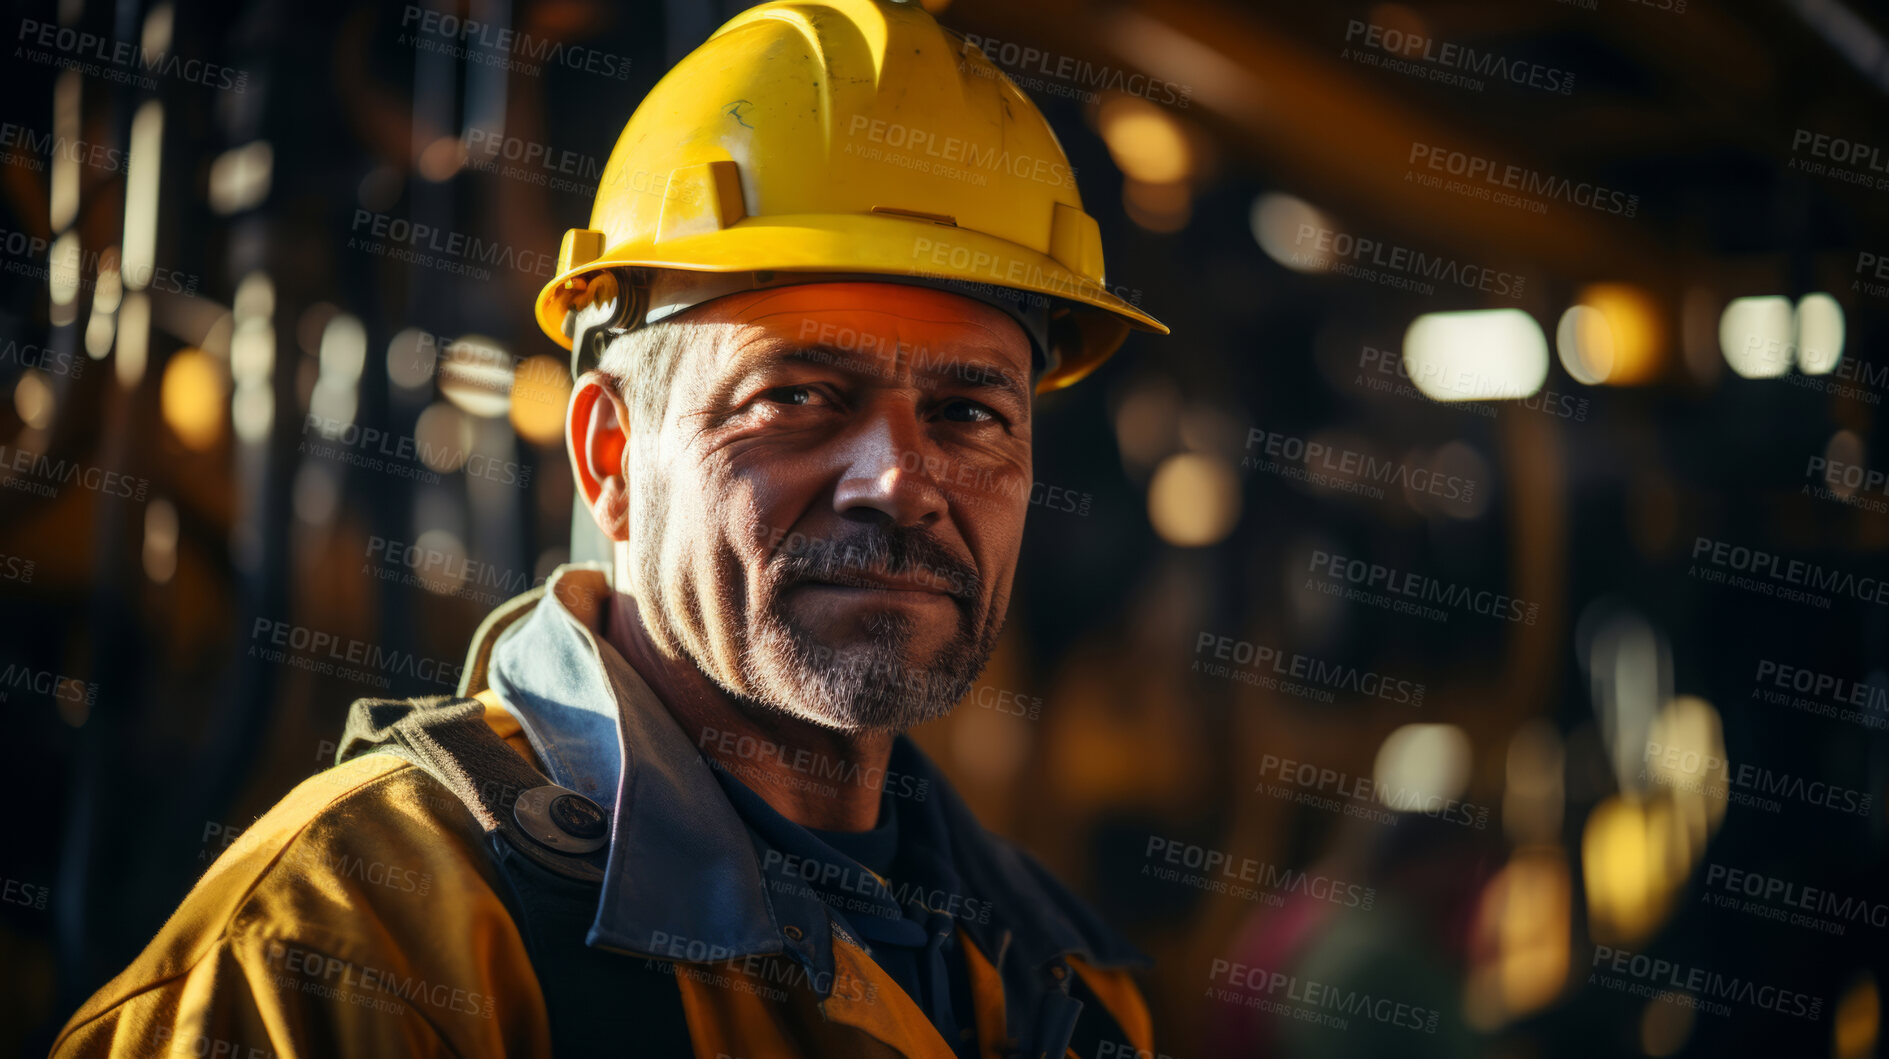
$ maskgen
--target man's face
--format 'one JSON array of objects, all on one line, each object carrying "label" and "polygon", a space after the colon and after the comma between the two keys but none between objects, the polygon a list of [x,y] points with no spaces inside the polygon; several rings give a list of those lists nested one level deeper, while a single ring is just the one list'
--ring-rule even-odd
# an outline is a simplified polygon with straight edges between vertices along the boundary
[{"label": "man's face", "polygon": [[1007,608],[1031,487],[1031,348],[1023,329],[1006,314],[969,298],[930,289],[882,283],[826,283],[724,297],[697,309],[689,318],[714,323],[718,339],[685,351],[658,437],[629,444],[630,587],[653,634],[672,643],[727,692],[828,727],[901,729],[943,715],[966,693],[990,656]]}]

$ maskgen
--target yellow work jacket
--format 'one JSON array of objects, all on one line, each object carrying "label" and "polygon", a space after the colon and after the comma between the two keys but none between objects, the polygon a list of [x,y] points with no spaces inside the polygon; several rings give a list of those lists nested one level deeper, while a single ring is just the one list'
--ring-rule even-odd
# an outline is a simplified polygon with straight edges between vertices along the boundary
[{"label": "yellow work jacket", "polygon": [[[233,1059],[352,1056],[551,1056],[589,1054],[745,1059],[802,1056],[954,1057],[954,1051],[860,941],[832,923],[790,918],[740,858],[697,852],[739,850],[747,836],[686,735],[602,635],[610,589],[601,566],[562,566],[547,585],[500,607],[478,631],[457,698],[357,702],[339,764],[299,784],[217,858],[142,954],[74,1013],[54,1044],[55,1057],[184,1055]],[[1099,1059],[1154,1053],[1148,1009],[1125,967],[1142,960],[1024,854],[979,830],[940,776],[928,776],[955,816],[985,904],[1001,912],[998,922],[958,927],[974,999],[976,1054],[997,1059],[1049,1039],[1060,1055]],[[544,766],[564,753],[544,721],[544,680],[604,681],[622,716],[621,779],[615,798],[598,799],[625,822],[587,863],[609,865],[602,890],[543,872],[535,865],[578,860],[531,847],[505,817],[524,785],[551,782]],[[404,756],[354,736],[363,725],[379,734],[447,715],[473,726],[527,782],[500,784],[481,775],[476,758],[433,759],[424,723],[409,732]],[[534,665],[560,652],[577,663],[530,680],[497,681],[516,701],[490,685],[507,644]],[[407,721],[391,728],[361,721],[368,714]],[[1040,979],[1063,991],[1036,997]]]}]

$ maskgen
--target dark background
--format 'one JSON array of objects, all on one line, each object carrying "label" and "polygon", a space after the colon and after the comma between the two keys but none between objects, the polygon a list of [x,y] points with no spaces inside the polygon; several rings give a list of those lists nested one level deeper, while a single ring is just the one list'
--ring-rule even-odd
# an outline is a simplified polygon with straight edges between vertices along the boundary
[{"label": "dark background", "polygon": [[[1712,905],[1704,874],[1715,863],[1883,902],[1885,739],[1880,728],[1765,702],[1760,662],[1884,685],[1884,606],[1839,596],[1828,610],[1705,581],[1692,568],[1701,536],[1871,578],[1888,573],[1889,499],[1880,486],[1822,496],[1812,457],[1889,470],[1876,425],[1889,381],[1884,290],[1857,261],[1889,250],[1884,189],[1812,173],[1807,133],[1889,148],[1889,17],[1858,1],[1306,4],[953,0],[932,7],[1020,80],[1055,126],[1104,235],[1111,281],[1174,331],[1135,337],[1093,377],[1040,403],[1037,479],[1085,498],[1082,510],[1034,506],[1008,634],[974,701],[918,735],[991,828],[1033,849],[1159,961],[1145,983],[1167,1056],[1445,1054],[1530,1056],[1874,1053],[1887,918],[1828,933]],[[41,1053],[77,1004],[135,956],[230,836],[327,763],[352,698],[451,692],[408,666],[374,686],[261,657],[258,623],[280,622],[455,666],[483,613],[569,558],[571,489],[561,442],[541,425],[562,400],[529,307],[548,274],[496,267],[488,280],[408,265],[351,247],[360,208],[555,256],[560,233],[588,220],[588,196],[465,165],[464,148],[496,135],[601,161],[649,85],[738,6],[557,0],[451,6],[73,1],[14,6],[0,87],[0,340],[0,712],[12,805],[0,850],[0,1052]],[[1528,312],[1551,350],[1542,394],[1467,409],[1368,384],[1420,314],[1501,308]],[[1282,263],[1255,235],[1297,200],[1334,228],[1528,278],[1519,299],[1442,283],[1428,296]],[[1831,295],[1847,324],[1839,374],[1747,379],[1729,365],[1720,315],[1733,297]],[[1291,970],[1439,1011],[1436,1032],[1306,1026],[1215,1000],[1215,959]],[[1488,814],[1482,830],[1409,812],[1385,825],[1258,792],[1270,756],[1362,778],[1399,759]],[[1476,481],[1474,502],[1316,486],[1245,466],[1251,429],[1312,439]],[[1358,881],[1378,894],[1369,912],[1294,898],[1276,908],[1151,877],[1151,838]],[[1727,1016],[1626,995],[1590,978],[1599,944],[1800,991],[1822,1001],[1815,1020],[1733,1003]],[[1319,550],[1535,603],[1532,625],[1456,610],[1437,623],[1307,590]],[[1324,703],[1195,670],[1204,633],[1423,683],[1420,707],[1342,691]],[[1432,145],[1638,196],[1633,217],[1550,198],[1539,213],[1407,181],[1413,144]],[[1662,787],[1638,768],[1649,740],[1871,795],[1857,814],[1783,798],[1777,812]],[[444,465],[422,480],[312,455],[311,409],[400,435],[448,439],[508,470],[509,483]],[[1353,21],[1574,75],[1566,94],[1490,78],[1478,89],[1394,70],[1355,38]],[[29,39],[46,22],[240,71],[242,85],[172,73],[140,85],[54,69]],[[593,50],[628,64],[622,78],[550,63],[508,71],[415,24],[430,9]],[[1564,311],[1597,305],[1613,336],[1613,371],[1577,380],[1556,340]],[[388,540],[479,565],[430,580],[385,557]],[[118,292],[114,260],[148,232],[156,275],[143,292]],[[1127,76],[1093,86],[1057,72],[1064,57]],[[47,140],[133,155],[59,164]],[[77,248],[77,291],[47,270]],[[1836,168],[1889,179],[1889,156]],[[49,480],[32,455],[84,473]]]}]

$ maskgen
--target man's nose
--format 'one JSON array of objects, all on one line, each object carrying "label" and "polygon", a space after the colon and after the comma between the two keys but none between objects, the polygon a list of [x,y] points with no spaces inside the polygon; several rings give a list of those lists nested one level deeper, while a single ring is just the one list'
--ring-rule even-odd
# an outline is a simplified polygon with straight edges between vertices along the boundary
[{"label": "man's nose", "polygon": [[940,456],[928,455],[924,433],[913,408],[874,410],[845,438],[841,476],[835,490],[834,507],[844,517],[874,519],[882,516],[899,526],[928,525],[942,517],[948,503],[933,474]]}]

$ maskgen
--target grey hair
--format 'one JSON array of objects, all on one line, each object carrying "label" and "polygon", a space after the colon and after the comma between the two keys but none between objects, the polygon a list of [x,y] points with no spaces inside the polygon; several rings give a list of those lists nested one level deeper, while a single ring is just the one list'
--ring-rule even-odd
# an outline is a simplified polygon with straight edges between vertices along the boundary
[{"label": "grey hair", "polygon": [[632,443],[652,440],[659,433],[684,353],[698,342],[715,343],[714,327],[694,321],[672,320],[659,322],[614,335],[601,354],[596,370],[610,381],[627,404]]},{"label": "grey hair", "polygon": [[[712,351],[719,340],[717,326],[689,320],[666,320],[610,336],[595,369],[625,402],[629,436],[624,473],[630,492],[629,531],[633,560],[622,588],[644,601],[655,604],[661,587],[644,579],[658,570],[657,556],[670,516],[671,496],[668,481],[655,469],[655,456],[674,388],[687,352],[703,343]],[[678,641],[659,605],[646,612],[644,621],[657,623],[651,630],[673,650]]]}]

